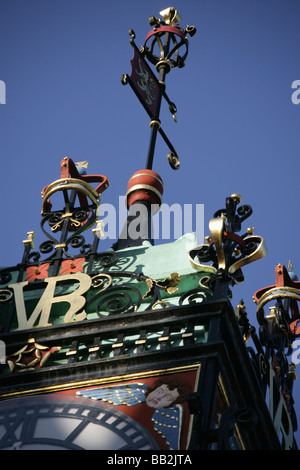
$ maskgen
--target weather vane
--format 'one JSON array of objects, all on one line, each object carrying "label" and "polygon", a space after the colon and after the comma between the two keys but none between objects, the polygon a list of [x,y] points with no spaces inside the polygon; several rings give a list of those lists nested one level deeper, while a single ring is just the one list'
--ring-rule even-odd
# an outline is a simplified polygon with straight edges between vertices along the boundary
[{"label": "weather vane", "polygon": [[[129,33],[131,37],[130,42],[134,51],[133,59],[131,61],[131,75],[123,75],[121,81],[124,85],[128,83],[131,87],[151,119],[150,123],[151,133],[146,165],[146,169],[152,169],[157,133],[158,131],[169,148],[167,156],[170,166],[175,170],[179,169],[180,163],[177,153],[173,146],[164,132],[159,118],[162,99],[163,97],[167,102],[171,113],[176,123],[176,105],[171,101],[166,93],[165,76],[175,67],[182,68],[185,64],[189,45],[187,35],[193,36],[196,32],[195,26],[187,26],[185,30],[180,26],[181,17],[175,8],[171,7],[164,10],[159,13],[162,19],[157,18],[153,16],[149,19],[149,23],[153,28],[146,36],[143,47],[139,50],[134,41],[135,37],[135,32],[131,29]],[[158,74],[158,79],[145,59],[154,64]],[[180,55],[182,49],[182,55]]]}]

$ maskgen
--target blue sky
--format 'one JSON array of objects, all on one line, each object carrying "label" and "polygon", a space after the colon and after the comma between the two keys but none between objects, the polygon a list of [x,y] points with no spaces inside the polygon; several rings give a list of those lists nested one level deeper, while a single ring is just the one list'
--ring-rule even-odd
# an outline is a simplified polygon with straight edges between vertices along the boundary
[{"label": "blue sky", "polygon": [[[255,227],[255,233],[264,237],[268,251],[267,257],[243,268],[245,283],[234,288],[234,307],[243,297],[251,323],[256,325],[255,306],[252,301],[252,293],[275,282],[275,265],[292,261],[296,273],[300,276],[298,190],[300,142],[299,136],[300,106],[292,103],[292,83],[300,78],[300,2],[292,0],[179,0],[173,5],[159,1],[102,2],[95,0],[15,0],[0,3],[0,79],[6,84],[6,104],[0,106],[1,150],[1,175],[0,200],[2,219],[0,238],[0,266],[10,266],[21,262],[24,240],[28,231],[36,231],[36,246],[45,239],[39,237],[42,188],[60,177],[60,162],[66,155],[76,161],[89,160],[89,173],[107,175],[111,185],[103,195],[102,201],[118,207],[120,196],[125,194],[129,176],[145,166],[150,134],[149,118],[129,87],[123,87],[120,82],[121,75],[129,72],[132,53],[128,32],[131,27],[136,31],[136,46],[141,47],[149,30],[148,18],[169,6],[176,6],[182,18],[182,26],[195,25],[198,33],[190,40],[190,51],[184,68],[173,70],[167,77],[167,93],[177,106],[178,124],[174,122],[165,104],[161,116],[163,128],[175,147],[181,161],[181,168],[177,173],[168,166],[166,155],[168,150],[162,139],[158,137],[153,169],[164,179],[164,203],[204,204],[205,222],[204,234],[209,235],[208,224],[215,211],[225,206],[225,198],[236,192],[241,193],[243,203],[252,205],[253,214],[242,228]],[[295,385],[294,399],[299,410],[300,378]],[[102,250],[110,246],[111,241],[103,243]]]}]

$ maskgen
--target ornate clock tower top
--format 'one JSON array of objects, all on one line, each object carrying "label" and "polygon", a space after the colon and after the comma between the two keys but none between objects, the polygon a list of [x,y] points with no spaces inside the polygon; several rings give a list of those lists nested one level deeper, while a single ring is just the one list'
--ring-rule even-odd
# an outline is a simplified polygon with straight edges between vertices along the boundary
[{"label": "ornate clock tower top", "polygon": [[[166,76],[174,69],[184,67],[189,49],[188,37],[196,33],[194,26],[180,27],[180,14],[174,7],[160,12],[161,18],[150,17],[151,28],[140,50],[134,43],[135,33],[130,29],[130,43],[132,47],[131,74],[122,76],[122,84],[129,84],[150,117],[150,140],[145,167],[135,172],[129,179],[126,196],[128,216],[123,233],[113,247],[104,252],[99,251],[99,211],[101,196],[110,183],[105,175],[86,173],[87,162],[74,163],[68,156],[60,161],[60,178],[42,189],[41,229],[47,240],[34,248],[34,232],[28,232],[22,261],[16,266],[2,268],[0,272],[0,346],[6,346],[5,360],[0,363],[0,448],[44,449],[49,448],[125,450],[198,450],[226,449],[273,450],[296,448],[294,432],[297,427],[292,394],[296,366],[287,362],[292,340],[300,336],[299,315],[300,284],[281,264],[276,267],[276,283],[255,293],[259,332],[250,324],[243,300],[234,311],[230,301],[232,287],[245,281],[242,268],[266,255],[264,239],[248,227],[239,235],[243,224],[252,215],[252,208],[235,192],[225,199],[225,207],[215,212],[209,224],[210,235],[198,246],[195,234],[185,234],[174,242],[158,245],[142,242],[151,239],[149,218],[161,206],[164,187],[162,179],[153,169],[156,138],[159,133],[169,148],[168,160],[172,170],[179,170],[180,162],[175,149],[162,129],[160,118],[161,105],[165,99],[175,122],[177,109],[166,93]],[[136,226],[137,219],[141,226],[139,239],[130,235],[131,222]],[[276,301],[270,315],[264,315],[265,304]]]}]

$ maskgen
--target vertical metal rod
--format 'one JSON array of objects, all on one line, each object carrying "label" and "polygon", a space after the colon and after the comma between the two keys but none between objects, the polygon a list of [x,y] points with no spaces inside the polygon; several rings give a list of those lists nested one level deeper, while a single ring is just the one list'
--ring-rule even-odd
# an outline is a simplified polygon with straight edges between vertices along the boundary
[{"label": "vertical metal rod", "polygon": [[[58,276],[65,247],[63,248],[58,248],[56,252],[56,255],[54,260],[53,267],[52,276]],[[69,218],[65,218],[63,222],[63,225],[60,240],[60,244],[65,244],[66,240],[67,240],[68,234]],[[77,195],[77,191],[76,190],[72,190],[70,195],[70,199],[67,203],[66,201],[66,207],[65,205],[66,212],[71,212],[74,210],[75,200]]]},{"label": "vertical metal rod", "polygon": [[[154,122],[153,121],[151,129],[150,142],[148,152],[146,167],[148,169],[152,169],[155,147],[156,142],[157,132],[159,128],[159,124]],[[154,121],[159,121],[159,117],[161,105],[162,97],[165,90],[165,77],[167,72],[164,62],[158,68],[159,72],[159,76],[160,90],[158,100],[157,112]],[[165,58],[169,51],[170,41],[170,37],[169,33],[166,33],[164,47],[164,51],[162,59]]]},{"label": "vertical metal rod", "polygon": [[153,124],[152,128],[151,129],[151,134],[149,147],[147,160],[146,169],[152,169],[153,164],[153,160],[155,147],[157,134],[158,126],[157,124]]}]

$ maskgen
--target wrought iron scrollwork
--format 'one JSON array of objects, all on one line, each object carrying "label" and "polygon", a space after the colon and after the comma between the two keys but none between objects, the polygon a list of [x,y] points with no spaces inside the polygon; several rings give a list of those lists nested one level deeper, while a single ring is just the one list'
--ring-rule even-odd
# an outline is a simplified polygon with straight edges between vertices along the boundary
[{"label": "wrought iron scrollwork", "polygon": [[137,311],[142,301],[142,298],[140,292],[137,288],[130,286],[126,285],[121,287],[111,287],[103,297],[102,292],[98,301],[96,304],[96,311],[99,317],[103,316],[103,310],[109,314],[118,314],[128,312]]},{"label": "wrought iron scrollwork", "polygon": [[4,285],[11,281],[12,277],[11,273],[7,271],[2,271],[0,274],[0,285]]},{"label": "wrought iron scrollwork", "polygon": [[179,301],[179,305],[199,303],[201,303],[210,299],[211,299],[213,294],[210,276],[203,276],[199,281],[199,286],[184,293],[180,296]]},{"label": "wrought iron scrollwork", "polygon": [[[275,411],[278,404],[279,396],[284,401],[289,418],[294,431],[297,429],[297,420],[294,408],[294,402],[292,394],[294,380],[296,379],[295,366],[291,361],[289,364],[288,357],[292,352],[292,342],[294,338],[293,334],[290,329],[289,317],[280,298],[277,295],[275,306],[272,306],[269,314],[264,317],[260,309],[260,327],[257,335],[256,329],[248,322],[245,306],[242,301],[237,308],[236,313],[238,322],[246,343],[251,336],[252,345],[247,345],[247,349],[251,363],[263,396],[266,398],[267,391],[269,387],[270,400]],[[258,304],[258,308],[263,308],[259,303],[259,299],[262,298],[262,294],[274,289],[272,286],[264,289],[255,294],[254,299]],[[277,278],[277,282],[289,282],[285,275],[287,274],[281,265],[276,269],[281,271]]]},{"label": "wrought iron scrollwork", "polygon": [[207,300],[207,297],[205,293],[202,288],[199,287],[188,291],[186,293],[182,294],[179,300],[179,305],[182,306],[186,301],[189,304],[202,302]]},{"label": "wrought iron scrollwork", "polygon": [[[99,241],[98,234],[94,231],[94,239],[90,244],[82,234],[94,225],[98,216],[98,211],[102,192],[107,188],[109,183],[106,177],[101,175],[91,175],[81,174],[73,161],[66,156],[61,162],[61,178],[45,187],[42,191],[42,219],[40,224],[41,230],[47,239],[40,244],[39,250],[33,251],[33,243],[34,233],[29,231],[30,237],[24,241],[25,248],[22,265],[30,265],[47,261],[59,263],[65,259],[73,259],[77,256],[89,256],[96,253]],[[62,196],[62,203],[63,207],[55,208],[58,196]],[[98,185],[95,189],[91,184],[96,182]],[[44,254],[47,258],[41,259]],[[51,201],[55,196],[55,202]]]},{"label": "wrought iron scrollwork", "polygon": [[[160,290],[164,290],[170,294],[174,293],[177,289],[177,285],[180,281],[180,276],[176,273],[171,274],[168,279],[158,280],[154,280],[144,275],[126,271],[109,271],[92,275],[93,282],[92,286],[98,291],[87,301],[86,308],[95,310],[100,318],[108,314],[123,314],[137,311],[144,300],[145,303],[149,298],[149,304],[145,305],[145,310],[153,309],[159,306],[165,308],[169,307],[167,302],[163,301],[161,297]],[[123,279],[130,279],[126,284]]]},{"label": "wrought iron scrollwork", "polygon": [[105,268],[108,268],[116,264],[119,259],[117,254],[113,251],[105,251],[107,252],[103,252],[97,253],[97,257],[99,258],[100,265]]},{"label": "wrought iron scrollwork", "polygon": [[7,302],[12,298],[13,294],[11,290],[9,289],[0,289],[0,302],[3,303]]},{"label": "wrought iron scrollwork", "polygon": [[[128,284],[119,283],[120,279],[131,277],[132,281],[138,277],[132,273],[122,272],[110,272],[108,273],[100,273],[92,276],[93,281],[92,285],[97,291],[88,301],[86,305],[87,310],[92,305],[99,317],[109,314],[121,314],[136,311],[142,302],[142,296],[138,287]],[[117,279],[116,285],[113,285],[113,278]]]},{"label": "wrought iron scrollwork", "polygon": [[39,247],[40,252],[43,254],[47,254],[53,251],[55,243],[51,240],[47,240],[47,241],[41,243]]},{"label": "wrought iron scrollwork", "polygon": [[189,252],[189,258],[194,268],[198,270],[214,273],[222,273],[224,279],[232,285],[244,282],[244,276],[240,268],[266,255],[266,248],[263,238],[259,236],[253,235],[253,229],[249,228],[241,237],[235,233],[240,231],[242,223],[252,214],[252,208],[248,205],[244,205],[237,207],[241,201],[241,197],[237,194],[233,194],[226,199],[226,208],[218,210],[214,215],[209,224],[211,236],[206,238],[207,243],[198,246]]}]

